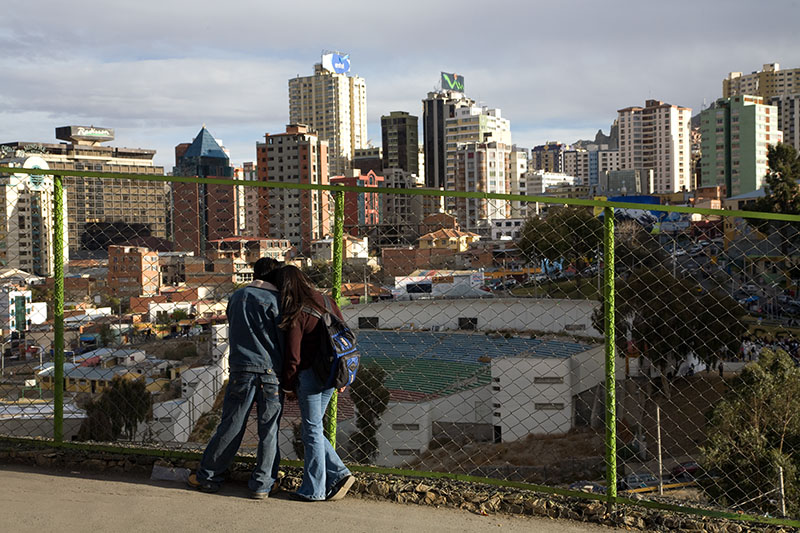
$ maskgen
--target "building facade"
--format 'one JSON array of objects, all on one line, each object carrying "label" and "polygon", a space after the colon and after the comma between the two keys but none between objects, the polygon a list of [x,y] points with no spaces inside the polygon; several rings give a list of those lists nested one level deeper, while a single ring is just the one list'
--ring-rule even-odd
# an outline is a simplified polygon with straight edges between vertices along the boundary
[{"label": "building facade", "polygon": [[[323,237],[331,232],[332,215],[329,191],[309,190],[305,191],[273,188],[259,188],[259,235],[286,239],[304,255],[310,254],[312,242]],[[308,126],[292,124],[286,127],[286,132],[278,134],[265,134],[265,142],[256,144],[258,180],[322,185],[329,185],[328,160],[328,143],[310,131]]]},{"label": "building facade", "polygon": [[553,141],[545,144],[532,147],[529,165],[529,170],[540,170],[552,173],[560,173],[565,172],[565,163],[564,159],[566,151],[570,148],[568,145]]},{"label": "building facade", "polygon": [[419,167],[418,152],[419,148],[418,135],[418,117],[402,111],[393,111],[389,115],[381,117],[382,143],[383,153],[383,168],[399,168],[403,170],[416,173]]},{"label": "building facade", "polygon": [[[140,237],[168,238],[168,202],[169,187],[163,182],[139,180],[113,180],[90,177],[65,176],[63,180],[66,202],[68,249],[73,256],[80,251],[105,251],[108,245]],[[13,142],[2,145],[13,151],[34,148],[39,156],[46,161],[51,170],[79,170],[158,175],[164,175],[164,168],[153,164],[156,150],[105,146],[100,144],[114,139],[114,129],[84,126],[56,127],[56,138],[65,142],[58,144],[47,143]]]},{"label": "building facade", "polygon": [[746,95],[759,96],[766,100],[773,96],[800,93],[800,68],[781,70],[778,62],[769,64],[764,64],[761,71],[757,71],[744,75],[740,72],[730,72],[727,78],[723,80],[722,89],[723,98]]},{"label": "building facade", "polygon": [[107,286],[113,296],[124,299],[129,299],[130,297],[151,296],[158,294],[161,280],[158,252],[151,251],[143,247],[111,245],[108,250],[109,262]]},{"label": "building facade", "polygon": [[743,95],[717,100],[715,106],[701,112],[701,149],[702,153],[701,168],[702,185],[706,187],[724,184],[728,198],[750,192],[761,188],[768,170],[767,159],[767,147],[782,141],[782,134],[778,127],[778,107],[770,105],[764,105],[762,97]]},{"label": "building facade", "polygon": [[[511,189],[510,172],[511,155],[512,149],[510,145],[499,142],[472,142],[458,145],[455,155],[453,190],[502,194],[509,194]],[[454,213],[461,228],[469,232],[475,232],[487,238],[491,235],[491,220],[511,216],[511,205],[507,200],[480,198],[451,198]]]},{"label": "building facade", "polygon": [[[19,173],[0,175],[0,264],[4,268],[11,268],[42,276],[52,276],[56,259],[67,265],[69,257],[67,227],[68,214],[64,212],[63,235],[63,256],[57,259],[54,254],[55,208],[52,175],[31,175]],[[48,169],[48,163],[38,154],[30,154],[20,149],[4,149],[5,157],[0,158],[0,166]],[[62,204],[62,209],[66,210],[66,198]]]},{"label": "building facade", "polygon": [[[345,193],[344,206],[344,224],[347,229],[367,226],[374,226],[380,224],[382,195],[375,193]],[[381,187],[385,177],[376,175],[373,171],[363,174],[357,168],[346,172],[343,176],[331,177],[330,183],[348,186],[369,187],[374,188]]]},{"label": "building facade", "polygon": [[346,170],[351,168],[354,151],[367,145],[366,83],[363,78],[356,76],[348,76],[346,72],[336,72],[328,69],[323,56],[323,62],[315,64],[313,76],[297,77],[289,80],[289,120],[291,124],[304,124],[322,140],[328,142],[330,171],[332,175],[341,175]]},{"label": "building facade", "polygon": [[630,107],[618,110],[619,136],[619,169],[653,169],[655,193],[670,193],[691,189],[691,108],[681,107],[654,100],[647,100],[644,107]]},{"label": "building facade", "polygon": [[[180,176],[196,176],[201,178],[201,183],[172,182],[172,230],[175,249],[179,251],[191,251],[200,256],[206,255],[207,241],[233,236],[239,233],[239,213],[238,188],[233,184],[234,168],[230,163],[229,156],[204,126],[192,142],[178,145],[175,149],[176,162],[174,174]],[[202,183],[202,178],[231,179],[231,185],[223,185]]]},{"label": "building facade", "polygon": [[446,186],[446,121],[454,117],[456,109],[475,105],[474,100],[467,98],[462,92],[447,90],[436,92],[430,92],[423,101],[423,126],[424,160],[425,168],[424,177],[426,186],[430,188],[442,188]]}]

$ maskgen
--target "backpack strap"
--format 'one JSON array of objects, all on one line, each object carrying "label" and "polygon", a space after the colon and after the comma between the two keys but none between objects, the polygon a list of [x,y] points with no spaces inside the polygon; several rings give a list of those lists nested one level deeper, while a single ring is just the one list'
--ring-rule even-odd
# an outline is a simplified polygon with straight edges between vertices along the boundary
[{"label": "backpack strap", "polygon": [[322,319],[323,315],[316,309],[309,306],[304,306],[301,308],[301,312],[302,311],[313,316],[318,319]]}]

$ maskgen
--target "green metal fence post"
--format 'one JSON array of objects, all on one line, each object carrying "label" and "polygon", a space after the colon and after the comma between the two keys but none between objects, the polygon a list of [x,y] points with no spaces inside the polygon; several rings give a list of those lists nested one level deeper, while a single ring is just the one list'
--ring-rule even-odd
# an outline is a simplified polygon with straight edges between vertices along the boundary
[{"label": "green metal fence post", "polygon": [[62,176],[54,175],[53,217],[54,223],[53,241],[54,287],[53,303],[54,309],[54,344],[53,348],[54,374],[54,441],[58,443],[63,442],[64,356],[64,277],[63,248],[64,236],[63,189]]},{"label": "green metal fence post", "polygon": [[605,375],[606,396],[605,400],[606,416],[606,474],[607,492],[609,511],[616,500],[617,496],[616,432],[616,406],[615,347],[615,308],[614,237],[614,207],[604,207],[604,303],[605,357]]},{"label": "green metal fence post", "polygon": [[[332,291],[332,297],[334,301],[338,303],[341,296],[341,290],[343,255],[344,199],[344,191],[336,191],[333,193],[335,206],[334,215],[333,248]],[[326,412],[325,435],[335,449],[336,446],[336,437],[338,398],[338,394],[335,390]]]}]

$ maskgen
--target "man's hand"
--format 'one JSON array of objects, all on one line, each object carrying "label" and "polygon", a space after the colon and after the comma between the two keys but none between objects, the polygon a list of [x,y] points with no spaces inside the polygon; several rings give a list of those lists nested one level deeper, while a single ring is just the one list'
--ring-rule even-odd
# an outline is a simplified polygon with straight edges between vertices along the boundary
[{"label": "man's hand", "polygon": [[338,389],[337,388],[337,392],[340,394],[343,393],[346,389],[347,387],[345,386],[343,387],[342,387]]}]

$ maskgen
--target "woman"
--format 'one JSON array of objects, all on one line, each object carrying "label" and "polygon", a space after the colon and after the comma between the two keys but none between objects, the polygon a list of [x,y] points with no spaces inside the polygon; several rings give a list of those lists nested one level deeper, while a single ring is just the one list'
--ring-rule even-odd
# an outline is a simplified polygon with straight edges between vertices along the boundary
[{"label": "woman", "polygon": [[[300,407],[302,422],[302,441],[304,448],[304,471],[302,484],[295,494],[297,498],[306,501],[337,500],[342,499],[354,482],[354,478],[323,434],[323,417],[335,389],[325,387],[312,368],[313,361],[319,356],[320,349],[327,342],[325,325],[317,318],[302,308],[312,308],[322,313],[326,313],[325,296],[316,290],[306,275],[296,267],[288,265],[276,271],[274,282],[281,291],[281,327],[286,333],[285,357],[282,386],[289,400],[295,394]],[[341,313],[336,303],[329,301],[334,312],[341,318]]]}]

